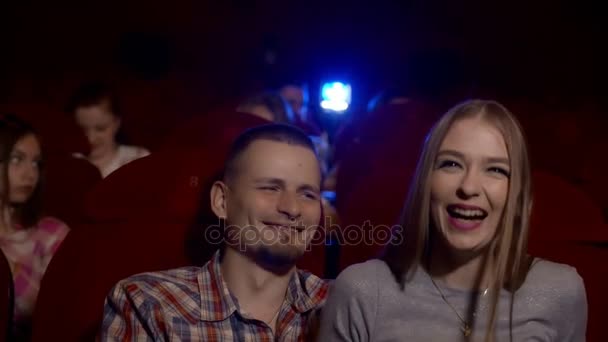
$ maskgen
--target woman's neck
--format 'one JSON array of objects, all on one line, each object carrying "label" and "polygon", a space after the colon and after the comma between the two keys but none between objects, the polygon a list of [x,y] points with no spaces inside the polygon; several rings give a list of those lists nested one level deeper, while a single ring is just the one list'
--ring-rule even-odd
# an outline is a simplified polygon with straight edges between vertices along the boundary
[{"label": "woman's neck", "polygon": [[435,245],[432,250],[427,261],[427,270],[432,277],[441,281],[447,286],[451,288],[476,291],[486,289],[490,286],[493,275],[493,268],[494,262],[488,257],[487,248],[482,251],[474,253],[457,251],[441,246]]},{"label": "woman's neck", "polygon": [[97,166],[100,167],[104,166],[108,164],[113,160],[116,155],[118,151],[118,144],[114,144],[105,154],[97,156],[94,156],[90,155],[88,159],[92,163]]}]

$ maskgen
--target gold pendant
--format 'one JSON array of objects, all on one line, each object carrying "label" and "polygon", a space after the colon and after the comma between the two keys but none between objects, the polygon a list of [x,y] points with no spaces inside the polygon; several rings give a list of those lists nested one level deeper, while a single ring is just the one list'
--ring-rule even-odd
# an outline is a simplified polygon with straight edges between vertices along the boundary
[{"label": "gold pendant", "polygon": [[465,324],[461,329],[465,337],[469,337],[471,334],[471,328],[467,325],[469,324]]}]

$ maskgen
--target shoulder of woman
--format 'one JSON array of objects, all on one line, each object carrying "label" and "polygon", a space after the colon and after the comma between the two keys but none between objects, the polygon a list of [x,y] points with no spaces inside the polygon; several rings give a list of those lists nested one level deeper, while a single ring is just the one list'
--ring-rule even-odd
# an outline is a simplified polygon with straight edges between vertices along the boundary
[{"label": "shoulder of woman", "polygon": [[37,230],[50,234],[65,232],[69,230],[68,226],[62,221],[54,217],[47,216],[40,219],[37,224]]},{"label": "shoulder of woman", "polygon": [[569,265],[536,258],[532,265],[525,283],[531,290],[554,295],[564,299],[571,298],[569,299],[585,296],[585,290],[584,281],[575,268]]},{"label": "shoulder of woman", "polygon": [[145,148],[140,146],[126,145],[120,145],[119,148],[120,152],[124,155],[139,157],[143,157],[148,155],[151,153]]},{"label": "shoulder of woman", "polygon": [[333,292],[343,292],[349,295],[357,293],[362,293],[377,292],[380,285],[389,281],[394,281],[388,267],[384,261],[375,259],[362,263],[351,265],[341,272],[331,287],[330,294]]},{"label": "shoulder of woman", "polygon": [[69,233],[69,227],[62,221],[53,217],[44,217],[37,223],[36,239],[40,245],[40,252],[44,256],[50,256],[54,254]]}]

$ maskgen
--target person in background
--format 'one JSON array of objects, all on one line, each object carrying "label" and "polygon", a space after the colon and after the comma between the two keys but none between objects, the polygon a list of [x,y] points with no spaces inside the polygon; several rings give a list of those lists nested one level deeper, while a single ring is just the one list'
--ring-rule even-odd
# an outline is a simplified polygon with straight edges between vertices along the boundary
[{"label": "person in background", "polygon": [[13,115],[0,116],[0,248],[5,255],[10,266],[13,278],[15,302],[13,340],[27,340],[31,330],[30,322],[39,290],[41,280],[50,261],[69,231],[68,227],[60,220],[42,215],[42,200],[44,165],[40,140],[30,125]]},{"label": "person in background", "polygon": [[279,93],[287,102],[292,109],[296,116],[299,121],[304,122],[308,122],[308,117],[309,95],[306,85],[286,84],[280,88]]},{"label": "person in background", "polygon": [[214,183],[210,192],[211,209],[222,222],[220,248],[213,258],[202,267],[191,267],[135,275],[119,282],[111,291],[106,300],[100,339],[104,341],[178,341],[309,341],[315,334],[314,325],[328,292],[328,284],[311,273],[298,269],[296,263],[308,249],[321,219],[321,177],[320,166],[311,141],[302,131],[289,125],[269,124],[256,127],[244,132],[232,145],[225,164],[223,179]]},{"label": "person in background", "polygon": [[320,341],[585,341],[587,317],[587,303],[584,282],[573,267],[529,256],[526,251],[532,199],[531,171],[525,139],[519,123],[505,107],[494,101],[472,100],[455,106],[436,123],[425,143],[403,212],[403,216],[383,257],[351,266],[340,274],[333,287],[321,320]]},{"label": "person in background", "polygon": [[95,82],[83,85],[74,93],[68,104],[67,111],[72,114],[86,136],[90,145],[90,152],[87,156],[76,155],[86,159],[98,168],[104,178],[119,168],[132,161],[149,155],[149,151],[142,147],[123,144],[123,135],[121,129],[121,122],[122,114],[114,94],[110,88],[104,84]]},{"label": "person in background", "polygon": [[252,114],[271,122],[287,124],[294,123],[296,119],[293,110],[287,103],[278,93],[270,92],[262,92],[246,99],[237,107],[237,111],[240,112]]},{"label": "person in background", "polygon": [[279,87],[279,93],[291,107],[295,115],[294,125],[300,128],[311,136],[321,136],[325,133],[315,120],[311,112],[308,86],[304,83],[288,82]]}]

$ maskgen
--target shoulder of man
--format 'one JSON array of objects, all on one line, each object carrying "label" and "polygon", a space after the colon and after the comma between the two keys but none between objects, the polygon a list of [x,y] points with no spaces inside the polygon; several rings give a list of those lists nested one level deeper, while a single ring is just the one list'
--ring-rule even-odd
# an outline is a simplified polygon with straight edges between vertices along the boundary
[{"label": "shoulder of man", "polygon": [[131,276],[122,280],[116,284],[110,296],[126,298],[138,307],[152,304],[161,306],[167,308],[179,309],[181,307],[200,302],[200,296],[198,280],[198,275],[201,270],[199,267],[185,267],[164,271],[143,273]]}]

